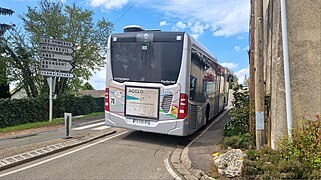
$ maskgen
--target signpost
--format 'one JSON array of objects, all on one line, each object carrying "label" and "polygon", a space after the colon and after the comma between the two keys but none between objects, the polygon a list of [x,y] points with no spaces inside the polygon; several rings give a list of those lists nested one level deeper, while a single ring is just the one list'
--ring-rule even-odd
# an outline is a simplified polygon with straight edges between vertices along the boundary
[{"label": "signpost", "polygon": [[74,45],[73,43],[55,39],[51,38],[41,37],[40,55],[41,59],[40,64],[40,70],[41,68],[40,74],[44,76],[48,77],[49,91],[49,121],[53,120],[52,119],[52,107],[53,105],[52,100],[55,86],[56,78],[73,78],[74,76],[71,70],[75,67],[72,64],[73,58],[72,53],[74,53]]},{"label": "signpost", "polygon": [[52,69],[59,71],[66,71],[68,72],[72,70],[73,68],[73,66],[68,62],[59,61],[51,60],[41,60],[41,69],[48,70],[54,70]]}]

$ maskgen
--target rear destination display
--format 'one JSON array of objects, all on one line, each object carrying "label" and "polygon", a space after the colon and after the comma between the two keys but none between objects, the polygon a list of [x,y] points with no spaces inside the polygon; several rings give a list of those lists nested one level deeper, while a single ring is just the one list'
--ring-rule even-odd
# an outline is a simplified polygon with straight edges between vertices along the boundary
[{"label": "rear destination display", "polygon": [[159,111],[159,88],[152,88],[138,87],[134,87],[126,86],[126,102],[125,107],[126,105],[125,111],[125,115],[129,116],[140,117],[145,117],[154,119],[158,119]]}]

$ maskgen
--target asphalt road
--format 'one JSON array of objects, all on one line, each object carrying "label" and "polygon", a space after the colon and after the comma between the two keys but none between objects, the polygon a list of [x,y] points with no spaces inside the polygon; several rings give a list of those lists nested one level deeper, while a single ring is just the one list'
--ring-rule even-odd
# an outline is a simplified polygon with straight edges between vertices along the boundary
[{"label": "asphalt road", "polygon": [[[116,133],[82,146],[76,147],[60,153],[52,155],[0,172],[0,179],[173,179],[167,168],[166,162],[171,152],[178,146],[184,146],[194,137],[179,137],[121,129],[117,129]],[[7,173],[9,174],[2,176]]]}]

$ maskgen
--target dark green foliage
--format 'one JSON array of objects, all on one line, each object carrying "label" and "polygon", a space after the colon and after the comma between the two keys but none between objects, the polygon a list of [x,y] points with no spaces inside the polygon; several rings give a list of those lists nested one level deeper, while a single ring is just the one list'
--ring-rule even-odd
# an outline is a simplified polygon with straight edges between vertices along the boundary
[{"label": "dark green foliage", "polygon": [[248,132],[248,128],[247,121],[243,119],[233,118],[232,116],[231,120],[226,123],[224,129],[224,135],[229,137],[231,136],[235,136],[244,134]]},{"label": "dark green foliage", "polygon": [[273,150],[270,148],[266,147],[261,150],[251,150],[247,152],[247,156],[244,162],[244,166],[242,174],[245,179],[254,179],[252,178],[261,179],[321,179],[321,169],[312,165],[309,161],[304,160],[304,158],[300,157],[293,156],[289,157],[284,157],[284,147],[281,147],[277,150]]},{"label": "dark green foliage", "polygon": [[98,107],[94,98],[90,96],[74,97],[76,96],[70,95],[62,95],[57,98],[53,103],[54,105],[53,114],[55,118],[64,116],[64,112],[68,112],[73,114],[74,115],[82,115],[87,114],[98,111]]},{"label": "dark green foliage", "polygon": [[248,133],[244,134],[242,134],[229,137],[225,137],[223,141],[223,144],[225,148],[229,147],[234,148],[240,148],[244,149],[249,148],[249,147],[254,145],[254,141],[252,135]]},{"label": "dark green foliage", "polygon": [[234,98],[233,105],[236,107],[230,111],[229,114],[231,116],[231,120],[226,123],[224,129],[224,135],[227,136],[231,136],[244,134],[249,132],[249,115],[250,111],[249,104],[249,96],[247,91],[243,92],[239,91],[234,93]]},{"label": "dark green foliage", "polygon": [[105,100],[105,98],[103,97],[99,98],[95,98],[96,103],[98,107],[97,113],[98,112],[104,112]]},{"label": "dark green foliage", "polygon": [[[35,98],[22,99],[6,100],[0,100],[0,128],[35,122],[48,121],[49,105],[48,98],[37,97]],[[63,117],[64,112],[68,112],[74,115],[80,115],[92,113],[97,111],[98,107],[94,98],[90,96],[75,97],[72,95],[63,95],[54,100],[53,115],[54,118]]]},{"label": "dark green foliage", "polygon": [[225,137],[223,143],[225,147],[240,148],[244,149],[245,148],[249,148],[250,146],[254,146],[254,141],[253,137],[249,132],[249,115],[250,111],[249,104],[249,96],[247,91],[236,91],[234,94],[234,98],[233,105],[236,107],[230,111],[229,114],[231,118],[231,120],[226,123],[224,127],[224,133]]}]

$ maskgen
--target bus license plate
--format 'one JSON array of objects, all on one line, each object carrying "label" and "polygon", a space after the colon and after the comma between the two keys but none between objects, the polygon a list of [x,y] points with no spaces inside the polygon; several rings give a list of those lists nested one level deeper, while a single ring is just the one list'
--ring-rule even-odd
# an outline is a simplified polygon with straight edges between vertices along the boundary
[{"label": "bus license plate", "polygon": [[151,121],[149,120],[145,120],[133,119],[133,123],[136,124],[149,125],[150,125]]}]

